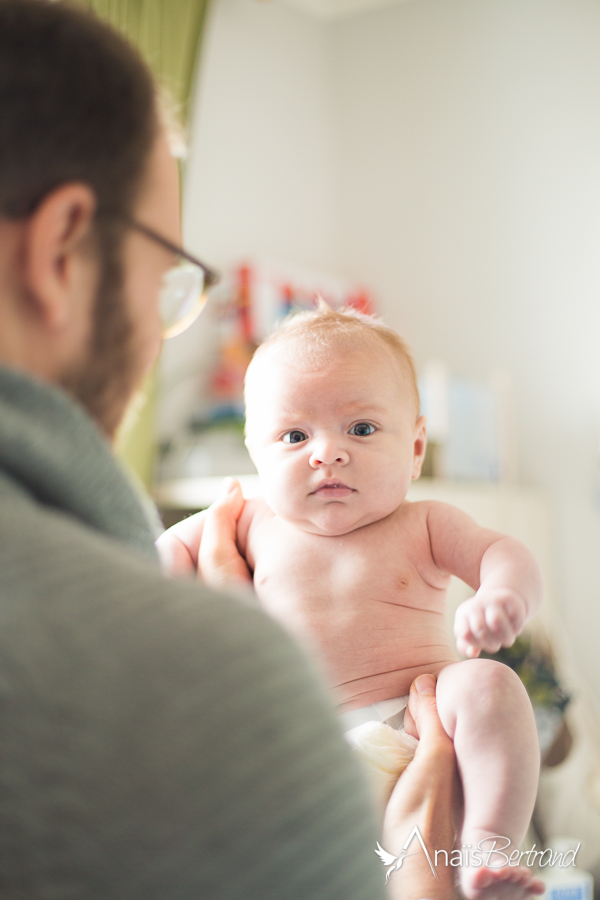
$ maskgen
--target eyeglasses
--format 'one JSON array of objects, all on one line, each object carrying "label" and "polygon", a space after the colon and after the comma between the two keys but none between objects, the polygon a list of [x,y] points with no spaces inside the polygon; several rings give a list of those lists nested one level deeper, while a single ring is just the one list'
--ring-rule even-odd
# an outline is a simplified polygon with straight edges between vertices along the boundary
[{"label": "eyeglasses", "polygon": [[160,313],[163,325],[163,337],[167,339],[179,335],[193,323],[202,311],[207,299],[207,291],[220,280],[220,275],[198,259],[148,227],[131,218],[120,216],[127,225],[161,246],[177,257],[179,261],[165,272],[159,298]]}]

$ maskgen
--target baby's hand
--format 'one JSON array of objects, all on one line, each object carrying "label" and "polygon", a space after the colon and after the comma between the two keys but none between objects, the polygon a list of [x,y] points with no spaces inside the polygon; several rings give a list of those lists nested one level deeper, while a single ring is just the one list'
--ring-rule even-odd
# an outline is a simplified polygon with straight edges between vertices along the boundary
[{"label": "baby's hand", "polygon": [[501,647],[511,647],[526,621],[527,610],[524,600],[515,592],[509,589],[481,587],[475,596],[461,604],[456,610],[454,626],[454,632],[459,652],[470,658],[476,658],[482,650],[493,654]]}]

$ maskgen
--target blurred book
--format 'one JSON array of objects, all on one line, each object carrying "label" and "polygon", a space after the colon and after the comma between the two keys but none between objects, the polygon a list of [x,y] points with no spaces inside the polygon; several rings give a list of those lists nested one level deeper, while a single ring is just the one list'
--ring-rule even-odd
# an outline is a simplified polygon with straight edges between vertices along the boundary
[{"label": "blurred book", "polygon": [[494,372],[487,381],[463,378],[448,373],[443,363],[435,360],[425,367],[419,382],[422,414],[428,418],[428,452],[424,467],[424,475],[451,479],[495,482],[513,480],[515,475],[508,379],[502,372]]}]

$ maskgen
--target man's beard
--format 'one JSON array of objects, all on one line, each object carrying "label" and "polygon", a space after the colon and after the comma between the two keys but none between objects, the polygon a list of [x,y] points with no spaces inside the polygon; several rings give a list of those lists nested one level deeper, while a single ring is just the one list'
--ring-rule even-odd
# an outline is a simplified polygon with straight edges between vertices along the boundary
[{"label": "man's beard", "polygon": [[92,331],[85,360],[76,366],[61,379],[61,386],[83,405],[109,439],[113,440],[129,403],[140,384],[141,377],[135,351],[134,328],[128,313],[125,295],[122,259],[123,233],[121,228],[105,223],[98,235],[98,251],[101,269],[94,305]]}]

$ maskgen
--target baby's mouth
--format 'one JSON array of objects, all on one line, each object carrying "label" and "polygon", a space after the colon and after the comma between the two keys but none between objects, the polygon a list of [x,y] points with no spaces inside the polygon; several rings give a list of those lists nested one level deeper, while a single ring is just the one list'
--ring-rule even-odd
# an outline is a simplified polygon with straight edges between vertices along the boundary
[{"label": "baby's mouth", "polygon": [[316,490],[312,491],[312,495],[322,497],[333,499],[340,499],[345,497],[354,492],[354,490],[339,480],[327,480],[320,483]]}]

